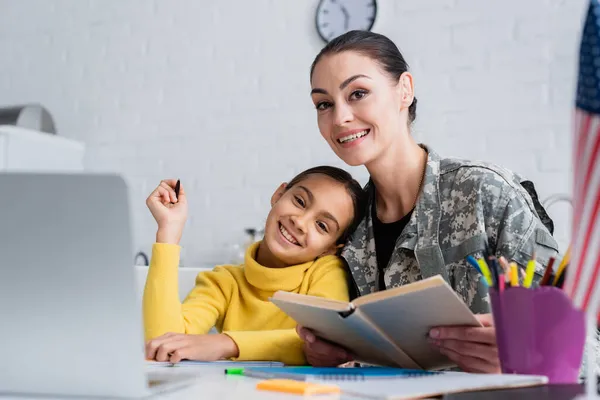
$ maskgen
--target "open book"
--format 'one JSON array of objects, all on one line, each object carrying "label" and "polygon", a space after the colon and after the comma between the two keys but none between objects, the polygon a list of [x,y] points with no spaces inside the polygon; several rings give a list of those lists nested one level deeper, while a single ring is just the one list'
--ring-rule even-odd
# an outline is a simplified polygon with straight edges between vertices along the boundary
[{"label": "open book", "polygon": [[482,326],[462,300],[444,280],[440,275],[396,288],[373,293],[357,298],[351,303],[323,298],[280,291],[276,292],[270,300],[299,324],[313,330],[318,336],[347,348],[356,355],[359,361],[375,364],[415,369],[440,369],[456,366],[427,341],[430,328],[437,326],[459,325],[464,326]]}]

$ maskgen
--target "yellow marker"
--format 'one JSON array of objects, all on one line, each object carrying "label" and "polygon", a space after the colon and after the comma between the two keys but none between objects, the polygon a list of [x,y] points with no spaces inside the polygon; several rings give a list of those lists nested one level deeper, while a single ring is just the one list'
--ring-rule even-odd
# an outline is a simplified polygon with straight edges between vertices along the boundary
[{"label": "yellow marker", "polygon": [[325,385],[286,379],[272,379],[259,382],[256,386],[256,389],[261,390],[272,391],[295,394],[306,395],[336,393],[340,393],[340,387],[332,385]]},{"label": "yellow marker", "polygon": [[494,285],[494,284],[490,270],[487,264],[483,258],[480,258],[476,260],[487,282],[490,287]]},{"label": "yellow marker", "polygon": [[553,286],[555,286],[556,285],[566,266],[570,262],[571,250],[571,246],[569,246],[558,268],[553,282]]},{"label": "yellow marker", "polygon": [[526,267],[526,272],[523,285],[524,287],[529,288],[532,284],[535,271],[536,261],[535,262],[536,258],[535,251],[532,256],[532,258],[528,263]]},{"label": "yellow marker", "polygon": [[519,285],[518,267],[516,263],[511,261],[510,265],[511,269],[510,273],[511,279],[511,286],[514,287],[518,287]]}]

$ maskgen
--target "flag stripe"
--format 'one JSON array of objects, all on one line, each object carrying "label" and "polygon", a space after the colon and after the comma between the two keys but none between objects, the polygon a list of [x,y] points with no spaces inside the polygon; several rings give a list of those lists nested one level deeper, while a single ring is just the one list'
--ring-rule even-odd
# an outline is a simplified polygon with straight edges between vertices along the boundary
[{"label": "flag stripe", "polygon": [[[582,159],[584,138],[590,127],[591,123],[591,118],[590,114],[576,108],[575,115],[575,128],[574,132],[576,136],[574,142],[574,177],[580,176],[581,164],[580,160]],[[581,183],[579,179],[574,179],[573,209],[572,224],[572,246],[577,250],[577,241],[578,233],[577,228],[579,224],[581,213],[580,201],[581,195]],[[573,295],[575,283],[579,281],[582,270],[577,268],[575,271],[568,275],[565,284],[565,290],[569,297]],[[573,261],[574,265],[579,265],[577,260],[579,255],[579,251],[573,251]]]},{"label": "flag stripe", "polygon": [[[590,304],[592,304],[591,297],[593,296],[594,303],[598,304],[598,295],[600,292],[597,290],[593,290],[595,285],[590,285],[587,291],[581,308],[585,310],[589,309]],[[596,262],[594,268],[594,273],[592,278],[592,282],[596,282],[598,278],[600,270],[600,257],[596,257]]]},{"label": "flag stripe", "polygon": [[[580,193],[574,200],[574,210],[573,223],[574,227],[573,234],[573,245],[576,250],[573,253],[573,261],[574,265],[578,265],[582,262],[586,252],[581,250],[581,246],[583,241],[583,247],[587,247],[586,238],[589,233],[581,224],[582,218],[585,217],[583,225],[587,219],[588,210],[585,206],[585,198],[581,193],[587,185],[583,185],[581,179],[575,179],[579,184],[576,189],[576,193]],[[576,269],[574,279],[567,279],[567,286],[565,289],[570,296],[576,296],[577,289],[573,287],[579,284],[581,278],[582,269]],[[588,130],[594,130],[598,136],[600,132],[600,118],[591,118],[586,112],[581,114],[585,114],[585,123],[581,126]],[[581,161],[576,163],[577,167],[583,163]],[[583,174],[580,173],[575,176],[581,177]],[[590,159],[589,152],[586,158]],[[580,136],[589,136],[583,134]],[[576,168],[581,171],[582,168]]]},{"label": "flag stripe", "polygon": [[[590,232],[589,236],[586,237],[585,244],[589,247],[579,246],[581,257],[577,258],[581,266],[579,269],[584,271],[576,285],[575,290],[572,297],[576,306],[579,307],[587,307],[590,295],[590,291],[596,286],[595,283],[598,277],[598,272],[594,266],[598,257],[598,246],[593,245],[594,241],[600,240],[600,231],[596,230],[596,232]],[[589,246],[591,240],[593,246]]]},{"label": "flag stripe", "polygon": [[[593,228],[598,227],[593,223],[597,218],[600,205],[600,165],[596,165],[592,178],[591,185],[587,188],[591,189],[589,194],[596,194],[586,196],[582,209],[581,222],[578,228],[578,234],[574,243],[576,250],[577,257],[573,261],[579,266],[574,290],[572,294],[575,304],[580,306],[586,301],[582,298],[588,290],[589,284],[596,281],[593,280],[594,273],[588,264],[594,263],[593,254],[598,242],[592,241],[592,249],[589,248],[590,241],[594,233]],[[600,229],[596,229],[596,236],[600,233]]]},{"label": "flag stripe", "polygon": [[[595,130],[595,135],[589,135],[589,142],[586,147],[591,150],[586,152],[583,162],[583,168],[585,172],[585,177],[583,181],[583,189],[587,188],[589,185],[595,162],[598,160],[598,152],[600,148],[600,128]],[[597,122],[600,119],[598,118],[593,119]],[[590,160],[594,160],[595,161],[590,163]]]},{"label": "flag stripe", "polygon": [[[593,206],[593,211],[591,215],[585,214],[586,219],[580,227],[582,231],[585,226],[585,233],[583,245],[579,247],[580,253],[583,257],[585,262],[581,265],[586,265],[586,270],[590,271],[591,275],[587,280],[581,281],[576,294],[577,299],[576,304],[582,306],[584,309],[588,307],[592,289],[599,287],[596,283],[600,271],[596,268],[600,238],[598,211],[600,207],[600,164],[595,167],[592,185],[594,196],[588,196],[586,200],[586,209],[591,209]],[[583,303],[578,303],[581,298]],[[589,246],[590,242],[592,246]]]}]

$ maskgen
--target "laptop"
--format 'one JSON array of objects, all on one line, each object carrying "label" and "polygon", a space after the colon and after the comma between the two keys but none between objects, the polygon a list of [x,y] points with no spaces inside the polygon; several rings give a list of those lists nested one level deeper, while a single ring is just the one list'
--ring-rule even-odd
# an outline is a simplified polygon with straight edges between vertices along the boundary
[{"label": "laptop", "polygon": [[8,393],[139,398],[189,385],[194,379],[188,373],[147,375],[145,360],[141,302],[136,288],[127,185],[120,176],[100,174],[60,174],[0,173],[0,364],[0,394]]}]

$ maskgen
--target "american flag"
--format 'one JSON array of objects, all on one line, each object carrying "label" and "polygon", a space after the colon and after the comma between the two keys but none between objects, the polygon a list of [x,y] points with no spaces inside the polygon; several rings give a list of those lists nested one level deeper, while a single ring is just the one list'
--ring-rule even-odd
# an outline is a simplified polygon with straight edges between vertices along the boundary
[{"label": "american flag", "polygon": [[600,100],[600,0],[591,0],[589,6],[581,39],[579,59],[579,69],[574,124],[573,158],[574,163],[573,200],[572,260],[567,275],[564,289],[571,298],[575,306],[589,312],[597,313],[600,303]]}]

